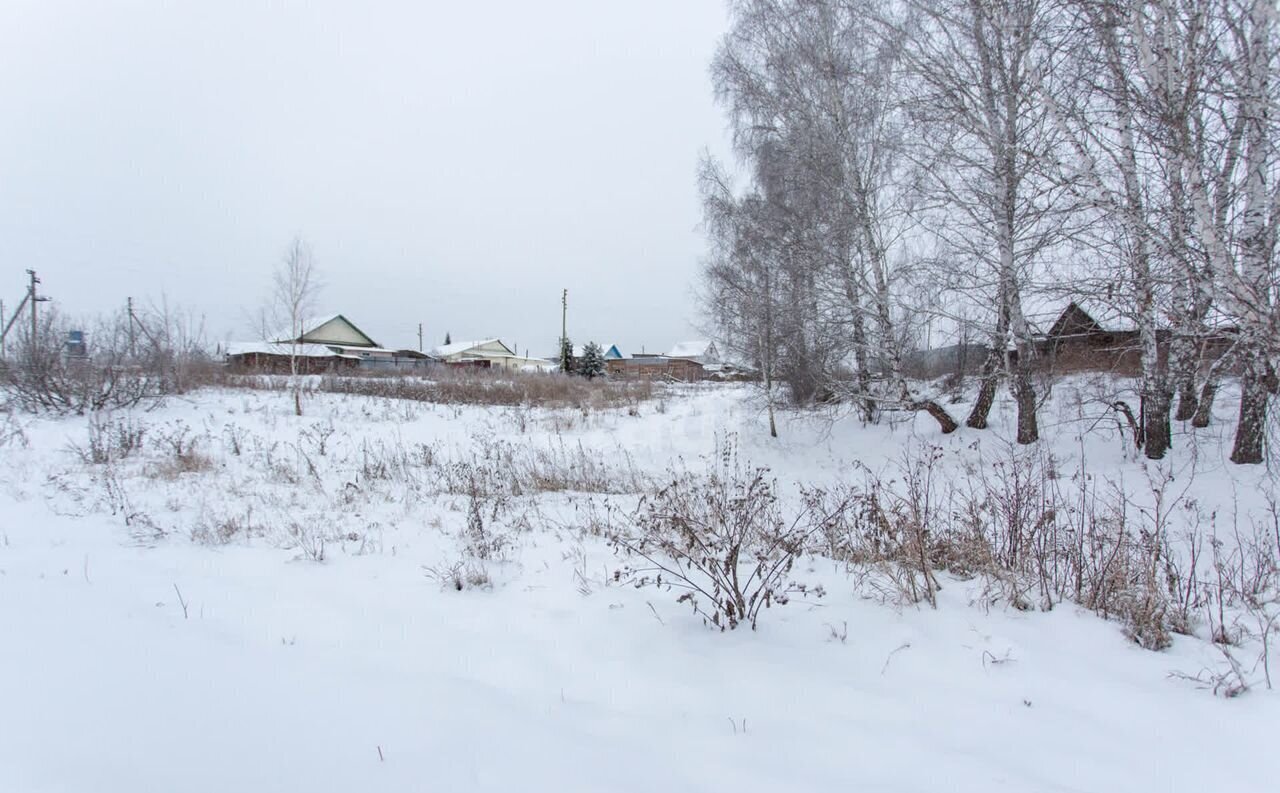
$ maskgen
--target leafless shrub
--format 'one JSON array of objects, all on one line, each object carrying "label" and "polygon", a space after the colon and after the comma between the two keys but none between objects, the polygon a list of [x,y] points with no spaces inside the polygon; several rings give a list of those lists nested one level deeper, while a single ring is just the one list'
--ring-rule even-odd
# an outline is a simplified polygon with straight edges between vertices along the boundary
[{"label": "leafless shrub", "polygon": [[162,427],[153,431],[152,436],[158,448],[169,453],[176,458],[181,458],[193,452],[199,439],[193,436],[191,427],[183,421],[175,421],[166,424]]},{"label": "leafless shrub", "polygon": [[573,576],[576,591],[584,597],[590,596],[595,590],[592,579],[588,572],[587,565],[587,556],[580,543],[561,555],[563,561],[573,561]]},{"label": "leafless shrub", "polygon": [[300,439],[304,440],[310,444],[318,456],[323,457],[327,456],[329,441],[338,429],[330,418],[327,422],[317,422],[307,429],[303,430],[299,433]]},{"label": "leafless shrub", "polygon": [[286,444],[294,451],[300,478],[304,472],[312,479],[318,490],[324,491],[324,480],[318,467],[301,440],[297,443]]},{"label": "leafless shrub", "polygon": [[326,537],[322,529],[313,523],[296,520],[291,520],[287,527],[287,533],[292,547],[298,550],[303,558],[318,563],[323,563],[326,559]]},{"label": "leafless shrub", "polygon": [[608,537],[614,551],[629,560],[614,573],[615,580],[639,587],[653,586],[681,592],[676,601],[688,603],[707,623],[723,630],[746,624],[756,628],[761,609],[788,603],[793,594],[823,595],[823,591],[788,579],[797,557],[807,550],[810,539],[822,523],[804,507],[788,518],[781,510],[775,484],[764,468],[747,469],[740,466],[732,449],[726,446],[717,465],[705,477],[684,471],[672,472],[669,483],[644,498],[635,513]]},{"label": "leafless shrub", "polygon": [[146,435],[146,427],[141,423],[128,417],[114,418],[108,413],[92,413],[89,417],[87,427],[87,441],[85,446],[74,444],[71,448],[85,464],[102,465],[125,459],[141,449]]},{"label": "leafless shrub", "polygon": [[157,448],[166,453],[165,458],[151,467],[152,476],[163,479],[173,479],[183,474],[197,473],[209,470],[213,467],[213,459],[197,450],[202,436],[194,434],[190,426],[181,421],[175,421],[152,430],[151,435]]},{"label": "leafless shrub", "polygon": [[[1211,639],[1223,651],[1224,657],[1235,658],[1229,653],[1255,647],[1258,654],[1250,673],[1261,669],[1267,688],[1271,688],[1271,645],[1275,628],[1280,622],[1280,556],[1277,552],[1275,528],[1280,513],[1274,496],[1268,496],[1268,512],[1262,520],[1251,517],[1247,526],[1242,526],[1237,508],[1233,510],[1229,539],[1224,541],[1216,531],[1209,541],[1209,574],[1201,584],[1202,604]],[[1241,675],[1240,679],[1247,683],[1248,677]]]},{"label": "leafless shrub", "polygon": [[[1190,635],[1194,633],[1198,612],[1205,599],[1205,591],[1197,573],[1203,562],[1204,535],[1200,528],[1199,513],[1192,513],[1196,515],[1196,523],[1181,533],[1176,545],[1181,548],[1181,554],[1170,550],[1163,555],[1165,585],[1168,592],[1166,618],[1170,631],[1177,634]],[[1197,509],[1196,505],[1188,504],[1189,513]],[[1168,544],[1172,546],[1176,543],[1171,539]]]},{"label": "leafless shrub", "polygon": [[112,515],[124,514],[126,517],[133,512],[132,503],[127,490],[121,481],[115,468],[110,465],[103,469],[100,479],[103,489],[107,507]]},{"label": "leafless shrub", "polygon": [[257,457],[257,466],[265,472],[269,480],[280,484],[295,485],[302,480],[297,466],[291,463],[278,453],[280,442],[272,442],[271,444],[260,447]]},{"label": "leafless shrub", "polygon": [[982,549],[975,558],[986,556],[986,564],[949,567],[954,573],[969,572],[983,576],[992,590],[1016,607],[1049,609],[1067,599],[1124,624],[1127,635],[1142,647],[1158,650],[1169,646],[1171,625],[1190,626],[1170,618],[1173,593],[1185,592],[1177,556],[1170,551],[1170,518],[1174,511],[1185,508],[1184,492],[1173,492],[1168,479],[1149,482],[1150,501],[1135,502],[1123,482],[1095,478],[1082,463],[1068,478],[1061,475],[1058,461],[1043,451],[1010,448],[993,460],[983,458],[966,466],[963,487],[953,494],[953,523],[944,529],[938,544]]},{"label": "leafless shrub", "polygon": [[375,445],[366,440],[362,442],[360,475],[367,481],[386,480],[391,480],[395,459],[389,459],[385,446],[380,443]]},{"label": "leafless shrub", "polygon": [[190,531],[191,539],[197,543],[207,545],[225,545],[229,543],[254,537],[266,536],[267,530],[265,526],[255,521],[251,505],[244,513],[220,514],[209,512],[202,514]]},{"label": "leafless shrub", "polygon": [[10,445],[26,448],[29,444],[24,430],[14,415],[7,411],[0,411],[0,449]]},{"label": "leafless shrub", "polygon": [[11,405],[23,411],[81,415],[99,411],[134,407],[144,403],[152,404],[175,389],[171,372],[129,356],[128,350],[119,343],[122,333],[122,320],[119,316],[91,330],[91,337],[99,339],[85,355],[68,355],[63,346],[70,327],[55,310],[45,310],[37,331],[20,336],[10,357],[0,363],[0,391]]},{"label": "leafless shrub", "polygon": [[1163,650],[1171,645],[1172,639],[1168,625],[1166,601],[1158,592],[1150,589],[1144,589],[1130,594],[1121,615],[1124,621],[1125,635],[1132,641],[1147,650]]},{"label": "leafless shrub", "polygon": [[444,564],[436,566],[423,566],[424,575],[430,580],[436,581],[443,590],[463,591],[467,589],[491,589],[493,585],[490,575],[484,565],[473,562],[458,561],[451,564]]},{"label": "leafless shrub", "polygon": [[19,365],[0,366],[0,383],[14,405],[26,411],[83,415],[94,411],[134,407],[145,401],[156,400],[169,392],[169,386],[163,379],[124,364],[100,364],[82,361],[63,361],[59,359],[31,367]]},{"label": "leafless shrub", "polygon": [[224,426],[222,434],[228,452],[237,457],[242,455],[244,449],[249,436],[248,430],[231,423]]},{"label": "leafless shrub", "polygon": [[1195,674],[1189,674],[1181,672],[1171,672],[1170,677],[1190,681],[1202,688],[1209,690],[1215,695],[1230,699],[1248,692],[1251,688],[1244,667],[1227,646],[1217,645],[1224,662],[1216,669],[1204,668]]},{"label": "leafless shrub", "polygon": [[604,538],[612,537],[628,523],[630,517],[609,500],[598,501],[594,499],[588,499],[582,502],[575,502],[574,509],[573,525],[581,534]]},{"label": "leafless shrub", "polygon": [[1223,644],[1257,646],[1264,631],[1270,638],[1271,614],[1280,613],[1277,527],[1279,507],[1265,521],[1233,519],[1228,539],[1206,533],[1205,523],[1215,524],[1188,495],[1195,471],[1173,474],[1157,467],[1137,489],[1120,480],[1094,476],[1083,460],[1065,476],[1058,461],[1044,452],[1011,447],[991,458],[960,456],[954,470],[944,470],[944,455],[933,445],[909,448],[887,477],[864,469],[862,483],[803,491],[811,513],[824,516],[816,547],[825,555],[847,562],[863,584],[893,602],[934,602],[938,570],[981,582],[984,602],[1006,602],[1017,608],[1048,608],[1069,600],[1123,625],[1126,636],[1145,649],[1160,650],[1170,645],[1173,633],[1193,633],[1199,621],[1207,620],[1210,637]]},{"label": "leafless shrub", "polygon": [[471,468],[473,476],[467,495],[467,520],[462,536],[465,549],[470,556],[480,560],[489,560],[500,556],[511,543],[511,538],[506,534],[496,530],[496,521],[501,504],[501,500],[490,500],[491,513],[487,521],[485,516],[486,508],[486,495],[481,488],[479,481],[474,475],[477,469]]},{"label": "leafless shrub", "polygon": [[166,536],[166,531],[162,528],[144,511],[136,506],[114,465],[108,464],[100,469],[99,480],[102,486],[107,508],[111,515],[121,517],[128,528],[133,539],[140,544],[150,544],[158,541]]},{"label": "leafless shrub", "polygon": [[990,553],[987,545],[958,534],[953,536],[940,531],[947,519],[939,494],[936,467],[942,458],[940,448],[929,447],[918,456],[904,454],[898,464],[899,479],[883,480],[878,474],[864,467],[862,485],[828,489],[812,488],[803,493],[812,514],[823,516],[819,537],[825,554],[871,573],[863,578],[864,583],[888,600],[911,603],[926,602],[936,607],[936,594],[941,586],[933,570],[951,567],[987,569]]},{"label": "leafless shrub", "polygon": [[1252,622],[1253,636],[1260,645],[1259,663],[1262,668],[1267,690],[1273,690],[1273,684],[1271,670],[1271,643],[1273,639],[1273,635],[1280,626],[1280,599],[1273,598],[1270,602],[1246,604],[1247,613]]}]

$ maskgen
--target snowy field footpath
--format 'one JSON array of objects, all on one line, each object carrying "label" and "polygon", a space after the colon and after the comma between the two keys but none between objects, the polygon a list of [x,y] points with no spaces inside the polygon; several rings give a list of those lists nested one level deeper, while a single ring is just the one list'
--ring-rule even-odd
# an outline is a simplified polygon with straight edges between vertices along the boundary
[{"label": "snowy field footpath", "polygon": [[[1176,627],[1158,652],[1139,646],[1119,607],[1087,608],[1006,576],[937,571],[934,579],[891,560],[806,552],[788,576],[820,591],[762,611],[757,630],[716,631],[673,591],[627,584],[609,527],[625,525],[641,494],[735,464],[768,467],[785,510],[800,510],[806,488],[875,487],[901,495],[930,458],[927,481],[972,493],[975,482],[1029,473],[1127,510],[1136,538],[1147,525],[1168,533],[1172,555],[1195,553],[1196,602],[1215,604],[1207,577],[1248,573],[1274,516],[1275,472],[1226,463],[1234,400],[1224,391],[1215,425],[1194,435],[1177,428],[1172,462],[1154,465],[1135,455],[1094,396],[1099,386],[1082,380],[1058,386],[1041,416],[1046,443],[1019,469],[1009,442],[1012,405],[997,403],[992,430],[940,436],[927,416],[874,427],[808,414],[784,414],[776,441],[749,389],[728,385],[666,390],[636,405],[607,409],[456,406],[332,394],[310,395],[301,418],[284,392],[209,389],[155,409],[90,418],[8,417],[0,438],[0,791],[704,791],[1271,791],[1280,783],[1275,751],[1280,701],[1266,683],[1280,668],[1250,621],[1273,612],[1231,602],[1174,621],[1162,594],[1159,619]],[[1195,527],[1201,543],[1176,541]]]}]

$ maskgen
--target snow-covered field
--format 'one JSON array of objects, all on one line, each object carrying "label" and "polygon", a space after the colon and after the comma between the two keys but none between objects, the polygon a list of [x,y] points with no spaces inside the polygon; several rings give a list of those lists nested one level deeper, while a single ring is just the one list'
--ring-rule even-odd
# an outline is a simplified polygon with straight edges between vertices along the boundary
[{"label": "snow-covered field", "polygon": [[[141,447],[106,463],[88,461],[88,420],[16,418],[21,431],[0,448],[0,790],[7,791],[825,791],[1264,791],[1280,785],[1275,749],[1280,699],[1266,688],[1259,646],[1239,649],[1252,690],[1227,700],[1182,677],[1220,669],[1224,655],[1202,636],[1175,636],[1168,650],[1149,652],[1128,641],[1120,625],[1071,604],[1025,612],[979,597],[979,582],[944,577],[937,609],[874,598],[844,566],[823,558],[802,559],[800,575],[827,593],[769,609],[756,630],[714,631],[669,592],[614,583],[619,560],[589,524],[606,509],[633,507],[636,490],[736,447],[738,458],[770,467],[782,487],[856,479],[855,461],[890,476],[904,449],[930,441],[959,461],[1000,454],[1010,406],[998,405],[995,430],[939,437],[928,419],[877,428],[789,413],[774,441],[747,389],[721,385],[673,392],[626,410],[455,407],[319,394],[297,419],[287,393],[205,391],[150,411],[98,420],[117,434],[141,429]],[[1216,428],[1174,438],[1181,453],[1161,467],[1136,459],[1075,385],[1059,387],[1042,420],[1053,451],[1132,487],[1136,509],[1153,481],[1169,480],[1203,512],[1260,514],[1275,474],[1226,464],[1231,404],[1224,397]],[[475,559],[464,538],[475,513],[502,545],[488,560]],[[458,592],[448,581],[453,566],[477,579]]]}]

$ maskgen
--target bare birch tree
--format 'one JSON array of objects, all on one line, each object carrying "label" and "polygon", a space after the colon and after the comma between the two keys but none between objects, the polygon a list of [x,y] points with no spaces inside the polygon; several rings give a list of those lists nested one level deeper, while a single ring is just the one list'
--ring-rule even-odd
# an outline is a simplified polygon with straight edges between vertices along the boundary
[{"label": "bare birch tree", "polygon": [[1220,377],[1238,370],[1242,391],[1233,460],[1243,464],[1263,460],[1267,417],[1280,363],[1280,299],[1275,251],[1280,219],[1280,165],[1277,161],[1277,10],[1272,0],[733,0],[730,27],[711,67],[718,97],[730,114],[736,151],[749,166],[751,185],[738,196],[720,178],[703,181],[714,253],[707,267],[709,311],[762,365],[771,407],[774,376],[785,382],[793,400],[839,399],[874,421],[883,410],[930,410],[946,432],[955,424],[931,399],[920,398],[903,373],[904,353],[920,316],[953,324],[976,316],[989,350],[967,426],[985,428],[1001,380],[1008,380],[1017,410],[1017,442],[1037,441],[1041,343],[1027,309],[1052,271],[1072,294],[1105,294],[1110,308],[1134,322],[1141,365],[1140,404],[1134,432],[1149,458],[1169,454],[1174,420],[1207,425]]},{"label": "bare birch tree", "polygon": [[[712,66],[718,93],[730,112],[739,153],[757,164],[755,175],[766,203],[777,208],[787,227],[786,242],[779,249],[787,286],[796,291],[790,302],[813,302],[811,314],[787,316],[804,320],[804,326],[787,329],[787,336],[810,333],[814,344],[789,345],[785,361],[819,373],[824,384],[820,392],[850,398],[869,421],[883,408],[928,411],[948,433],[958,426],[935,400],[914,396],[902,372],[903,336],[898,327],[900,290],[895,287],[909,258],[903,234],[914,221],[908,207],[915,188],[899,150],[906,123],[895,79],[899,41],[882,38],[871,17],[878,5],[862,0],[747,0],[732,4],[734,23]],[[844,375],[850,362],[854,377]]]},{"label": "bare birch tree", "polygon": [[302,237],[295,237],[289,244],[273,275],[271,296],[264,312],[274,330],[267,330],[266,340],[286,343],[289,351],[290,387],[294,399],[295,415],[302,416],[302,400],[301,355],[302,337],[307,331],[306,322],[313,314],[320,285],[317,277],[312,249]]},{"label": "bare birch tree", "polygon": [[776,406],[776,387],[778,351],[776,273],[777,253],[766,216],[770,208],[758,194],[736,197],[722,169],[712,159],[704,158],[700,175],[705,230],[712,247],[703,272],[705,310],[722,336],[727,350],[756,365],[762,377],[771,438],[777,437]]},{"label": "bare birch tree", "polygon": [[[1277,157],[1277,90],[1280,84],[1275,71],[1280,62],[1278,47],[1277,8],[1273,0],[1241,0],[1227,3],[1224,16],[1230,31],[1234,58],[1229,61],[1236,96],[1238,119],[1243,132],[1242,173],[1239,203],[1239,230],[1235,246],[1234,267],[1222,269],[1222,298],[1238,321],[1241,338],[1240,407],[1231,460],[1238,464],[1263,463],[1269,396],[1277,391],[1277,368],[1280,363],[1280,315],[1277,298],[1276,238],[1280,215],[1280,164]],[[1204,195],[1197,193],[1197,217],[1203,221]]]},{"label": "bare birch tree", "polygon": [[1156,251],[1170,269],[1169,346],[1170,388],[1179,394],[1175,418],[1201,426],[1208,424],[1218,370],[1211,369],[1198,396],[1195,389],[1201,368],[1200,351],[1208,336],[1206,321],[1212,306],[1213,263],[1204,244],[1205,236],[1195,230],[1190,184],[1211,185],[1216,207],[1213,237],[1225,232],[1232,174],[1238,161],[1234,139],[1238,137],[1221,105],[1222,67],[1219,43],[1220,27],[1213,0],[1116,0],[1106,22],[1117,30],[1112,41],[1132,83],[1140,133],[1147,153],[1162,166],[1147,182],[1157,184],[1162,207]]},{"label": "bare birch tree", "polygon": [[[1200,427],[1208,425],[1220,376],[1232,366],[1239,369],[1242,391],[1233,460],[1239,463],[1261,462],[1269,394],[1275,391],[1276,285],[1274,243],[1277,218],[1276,81],[1277,52],[1274,3],[1249,0],[1076,0],[1072,5],[1081,12],[1100,62],[1093,62],[1108,79],[1092,87],[1089,103],[1104,97],[1115,117],[1123,121],[1111,148],[1124,179],[1123,200],[1115,204],[1128,226],[1128,251],[1158,262],[1155,269],[1132,266],[1143,352],[1143,409],[1148,456],[1156,457],[1162,429],[1166,445],[1169,401],[1177,392],[1176,418]],[[1227,319],[1236,329],[1236,343],[1203,373],[1203,384],[1197,396],[1196,384],[1202,370],[1201,351],[1212,338],[1206,322],[1211,312]],[[1170,330],[1166,365],[1155,337],[1152,292],[1164,288]],[[1146,195],[1146,208],[1133,198]],[[1091,67],[1081,62],[1077,74]]]},{"label": "bare birch tree", "polygon": [[1048,0],[908,0],[923,22],[903,44],[915,85],[915,120],[930,127],[932,189],[951,210],[951,225],[938,229],[958,258],[977,266],[973,287],[982,290],[991,309],[987,330],[991,342],[977,400],[966,422],[972,428],[985,428],[1000,377],[1007,372],[1017,408],[1017,442],[1025,444],[1038,440],[1037,399],[1033,378],[1036,348],[1022,303],[1038,263],[1062,237],[1065,211],[1061,204],[1063,189],[1041,175],[1046,162],[1051,161],[1062,141],[1041,95],[1056,75],[1058,54],[1055,33],[1057,6]]},{"label": "bare birch tree", "polygon": [[1160,332],[1169,309],[1168,290],[1171,269],[1163,266],[1158,252],[1170,249],[1161,245],[1161,215],[1152,205],[1166,203],[1170,191],[1149,138],[1142,84],[1137,79],[1136,51],[1130,31],[1130,0],[1079,0],[1073,7],[1076,34],[1067,44],[1070,60],[1067,71],[1076,90],[1041,94],[1055,123],[1063,132],[1063,150],[1056,159],[1060,181],[1083,202],[1080,211],[1095,213],[1089,226],[1094,247],[1108,259],[1125,263],[1119,274],[1108,265],[1100,267],[1097,277],[1075,285],[1112,295],[1112,308],[1132,319],[1138,329],[1141,372],[1140,399],[1141,426],[1134,430],[1148,458],[1161,459],[1170,447],[1170,391],[1168,355],[1161,355]]}]

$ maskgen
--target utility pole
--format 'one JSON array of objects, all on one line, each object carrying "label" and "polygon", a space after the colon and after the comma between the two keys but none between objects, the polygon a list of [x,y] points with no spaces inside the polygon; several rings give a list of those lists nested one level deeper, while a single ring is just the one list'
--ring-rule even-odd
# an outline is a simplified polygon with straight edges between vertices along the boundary
[{"label": "utility pole", "polygon": [[559,355],[560,373],[567,374],[571,369],[573,350],[568,346],[567,339],[567,287],[562,291],[562,334],[560,338],[559,351]]},{"label": "utility pole", "polygon": [[40,281],[33,269],[28,269],[27,272],[30,279],[29,292],[31,303],[30,307],[31,317],[31,342],[32,348],[34,351],[38,335],[37,302],[41,299],[37,297],[37,285]]},{"label": "utility pole", "polygon": [[423,352],[423,325],[420,321],[418,324],[418,330],[419,352]]},{"label": "utility pole", "polygon": [[26,293],[11,317],[4,323],[0,332],[0,354],[2,354],[4,341],[13,326],[21,315],[23,308],[29,306],[31,317],[31,335],[28,353],[34,366],[39,334],[37,303],[42,302],[48,302],[50,298],[37,295],[37,284],[41,283],[34,270],[28,268],[29,283]]},{"label": "utility pole", "polygon": [[13,313],[0,331],[0,346],[1,348],[13,326],[17,321],[26,305],[30,302],[31,296],[29,291],[24,296]]},{"label": "utility pole", "polygon": [[[40,281],[33,270],[27,270],[30,280],[27,290],[22,299],[6,321],[0,321],[0,355],[4,354],[7,336],[22,315],[23,309],[30,305],[32,338],[31,345],[33,351],[38,333],[38,322],[36,308],[36,302],[48,302],[50,298],[37,295],[36,286]],[[4,312],[0,310],[0,317]]]},{"label": "utility pole", "polygon": [[[130,353],[131,358],[136,358],[136,331],[140,331],[152,347],[153,351],[165,349],[170,345],[162,346],[136,314],[132,297],[127,297],[127,311]],[[166,322],[166,342],[170,341]]]},{"label": "utility pole", "polygon": [[135,320],[132,297],[127,297],[127,320],[129,339],[130,359],[136,359],[135,329],[134,326]]}]

